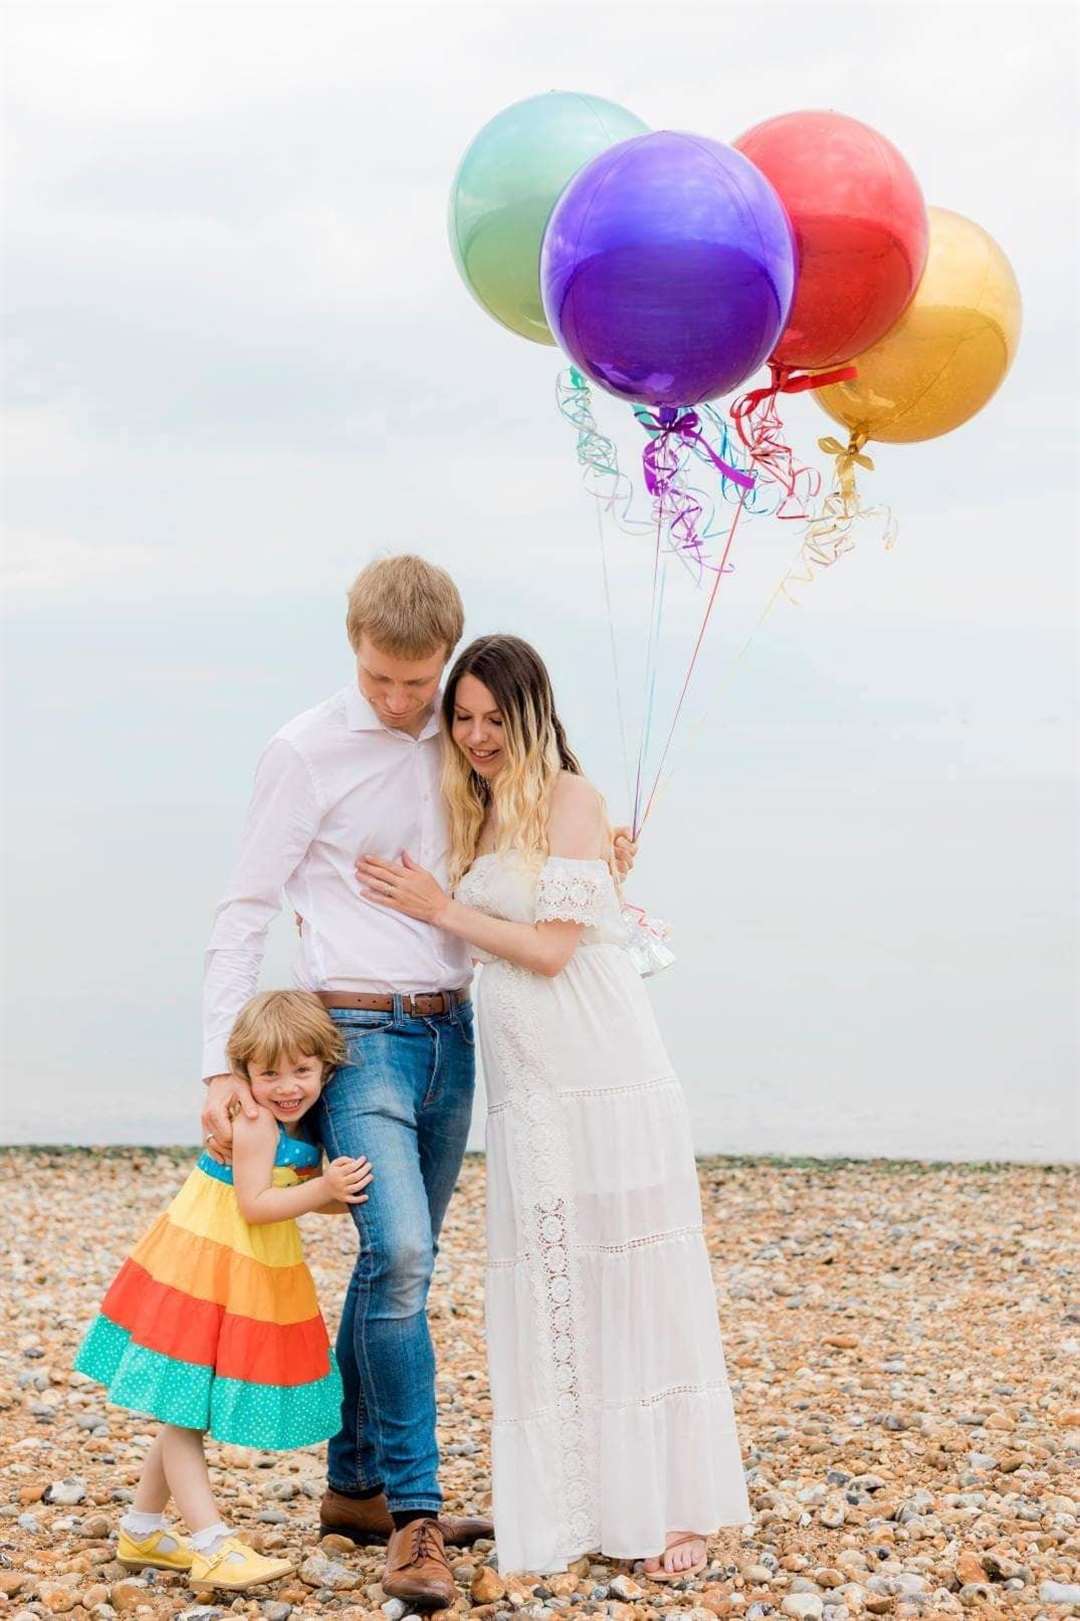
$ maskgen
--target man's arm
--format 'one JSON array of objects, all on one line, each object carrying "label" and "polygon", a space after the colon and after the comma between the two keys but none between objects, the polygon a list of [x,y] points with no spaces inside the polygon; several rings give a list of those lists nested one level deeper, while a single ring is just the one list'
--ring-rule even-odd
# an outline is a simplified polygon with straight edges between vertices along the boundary
[{"label": "man's arm", "polygon": [[229,1068],[224,1048],[240,1008],[255,994],[269,925],[281,906],[283,888],[312,843],[321,819],[321,808],[308,766],[289,741],[276,737],[266,748],[257,767],[254,788],[241,838],[240,853],[217,911],[205,959],[203,1002],[204,1039],[202,1073],[204,1079],[226,1076]]}]

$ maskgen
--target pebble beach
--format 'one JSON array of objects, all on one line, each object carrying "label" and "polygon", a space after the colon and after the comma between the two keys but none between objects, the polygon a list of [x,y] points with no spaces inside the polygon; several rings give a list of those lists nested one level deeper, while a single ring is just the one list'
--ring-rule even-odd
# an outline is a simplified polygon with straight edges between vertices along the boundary
[{"label": "pebble beach", "polygon": [[[699,1164],[707,1233],[754,1514],[753,1524],[713,1538],[709,1568],[690,1583],[658,1587],[636,1567],[593,1557],[554,1577],[499,1573],[491,1544],[450,1556],[459,1590],[456,1612],[483,1621],[554,1621],[561,1611],[622,1621],[711,1621],[722,1616],[807,1618],[1080,1615],[1080,1170],[1074,1168],[712,1160]],[[381,1591],[382,1550],[317,1536],[323,1449],[284,1454],[208,1445],[213,1479],[228,1517],[250,1543],[293,1559],[297,1573],[274,1589],[239,1597],[197,1595],[175,1573],[128,1573],[114,1560],[116,1520],[130,1498],[153,1425],[103,1402],[101,1389],[71,1370],[76,1346],[129,1246],[182,1182],[194,1155],[184,1150],[0,1150],[0,1231],[6,1270],[0,1344],[0,1616],[191,1617],[249,1614],[272,1621],[331,1614],[343,1621],[403,1621],[406,1606]],[[469,1511],[491,1504],[483,1320],[483,1159],[470,1156],[447,1220],[430,1309],[438,1353],[442,1477],[448,1508]],[[354,1239],[347,1219],[304,1219],[304,1244],[332,1334],[352,1263]]]}]

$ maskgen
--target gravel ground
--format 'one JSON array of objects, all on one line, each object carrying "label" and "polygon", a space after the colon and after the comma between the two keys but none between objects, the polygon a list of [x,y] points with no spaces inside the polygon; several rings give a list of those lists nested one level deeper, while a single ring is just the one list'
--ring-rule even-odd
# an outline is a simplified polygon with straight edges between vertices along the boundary
[{"label": "gravel ground", "polygon": [[[488,1544],[456,1560],[460,1609],[481,1621],[506,1621],[517,1612],[547,1621],[563,1609],[625,1621],[713,1621],[713,1617],[810,1617],[1080,1614],[1080,1171],[1057,1168],[707,1161],[700,1168],[708,1234],[755,1516],[753,1526],[715,1539],[709,1571],[683,1588],[656,1587],[636,1570],[597,1558],[548,1581],[498,1575]],[[266,1455],[210,1444],[212,1473],[229,1517],[255,1545],[293,1556],[299,1573],[274,1591],[208,1605],[171,1574],[131,1577],[113,1560],[116,1518],[129,1498],[149,1436],[146,1422],[103,1404],[101,1390],[70,1370],[73,1351],[129,1245],[184,1179],[191,1156],[165,1151],[0,1151],[3,1252],[12,1277],[4,1293],[0,1388],[4,1443],[0,1479],[0,1613],[146,1616],[337,1614],[344,1621],[399,1621],[405,1608],[380,1590],[381,1551],[316,1537],[322,1450]],[[483,1162],[469,1159],[448,1219],[430,1313],[438,1347],[443,1482],[450,1508],[475,1509],[489,1504],[488,1399],[483,1350]],[[351,1264],[351,1224],[305,1218],[305,1245],[331,1330]]]}]

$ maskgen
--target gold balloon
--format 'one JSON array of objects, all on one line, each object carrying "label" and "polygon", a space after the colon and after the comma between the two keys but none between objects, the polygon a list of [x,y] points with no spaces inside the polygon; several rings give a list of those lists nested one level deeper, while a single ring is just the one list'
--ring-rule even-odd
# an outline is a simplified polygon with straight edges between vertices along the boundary
[{"label": "gold balloon", "polygon": [[889,332],[854,361],[858,378],[813,391],[823,409],[861,441],[911,442],[931,439],[959,427],[981,409],[999,388],[1015,356],[1021,328],[1021,298],[1012,266],[996,242],[975,223],[952,211],[931,207],[929,211],[929,250],[924,272],[911,303]]}]

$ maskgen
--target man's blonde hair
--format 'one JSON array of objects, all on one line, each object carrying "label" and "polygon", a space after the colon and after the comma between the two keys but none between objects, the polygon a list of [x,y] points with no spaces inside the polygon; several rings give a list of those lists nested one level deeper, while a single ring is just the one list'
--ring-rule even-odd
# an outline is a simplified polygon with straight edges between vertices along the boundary
[{"label": "man's blonde hair", "polygon": [[366,635],[377,648],[396,657],[411,659],[425,658],[445,648],[447,659],[460,640],[464,626],[464,610],[460,594],[447,572],[415,555],[399,555],[376,560],[361,571],[349,591],[346,625],[351,647],[358,652],[361,635]]},{"label": "man's blonde hair", "polygon": [[283,1059],[290,1060],[302,1056],[316,1058],[329,1069],[346,1061],[346,1048],[341,1033],[318,998],[313,993],[291,990],[263,992],[248,1002],[237,1017],[225,1049],[233,1072],[250,1080],[250,1067],[275,1068]]}]

